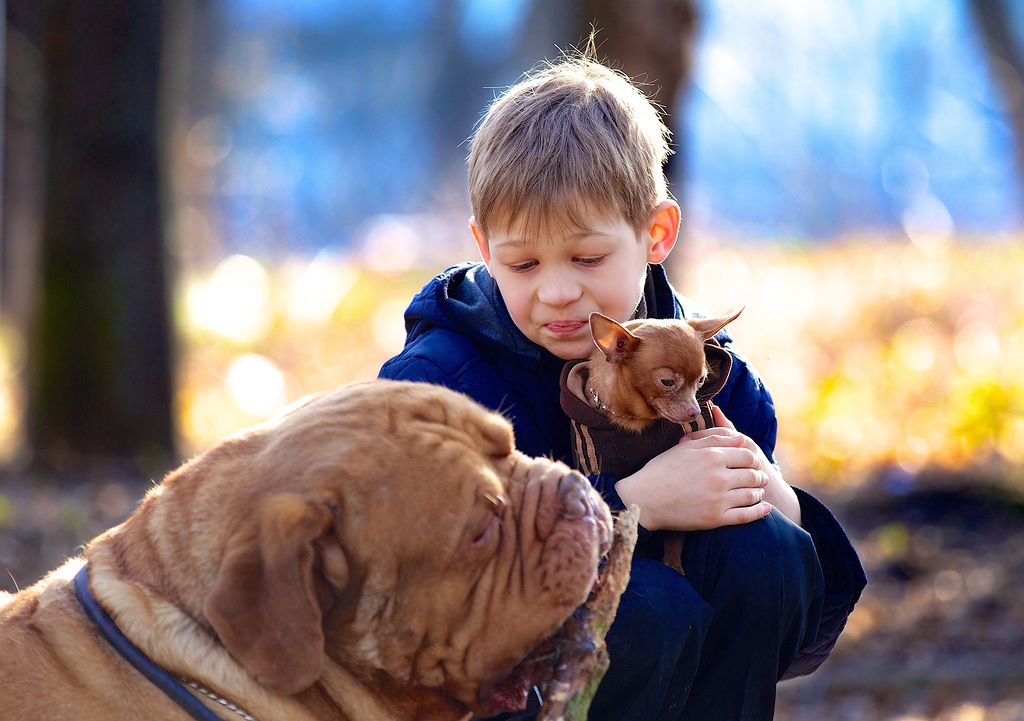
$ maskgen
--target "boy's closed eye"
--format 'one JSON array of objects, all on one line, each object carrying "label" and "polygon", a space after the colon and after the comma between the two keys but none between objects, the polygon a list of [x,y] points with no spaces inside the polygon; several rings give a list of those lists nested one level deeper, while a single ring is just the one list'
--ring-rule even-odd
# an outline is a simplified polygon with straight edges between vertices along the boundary
[{"label": "boy's closed eye", "polygon": [[505,264],[509,271],[515,273],[523,273],[528,271],[537,265],[537,261],[532,260],[518,263]]},{"label": "boy's closed eye", "polygon": [[[538,265],[538,261],[534,260],[504,264],[509,271],[515,273],[525,273],[532,269]],[[573,258],[573,262],[584,267],[594,267],[599,265],[605,260],[606,256],[597,256],[577,257]]]}]

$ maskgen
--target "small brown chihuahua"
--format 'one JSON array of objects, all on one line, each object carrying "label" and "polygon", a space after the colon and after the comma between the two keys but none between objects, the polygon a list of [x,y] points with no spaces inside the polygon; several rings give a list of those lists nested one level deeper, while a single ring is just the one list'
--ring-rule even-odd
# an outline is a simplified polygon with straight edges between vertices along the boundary
[{"label": "small brown chihuahua", "polygon": [[[688,432],[712,426],[711,399],[725,384],[731,367],[731,356],[712,338],[741,314],[742,308],[731,315],[683,320],[646,319],[619,323],[599,313],[590,314],[590,325],[596,348],[591,356],[563,373],[566,387],[607,420],[601,436],[592,421],[582,421],[563,404],[573,421],[574,447],[579,465],[585,473],[606,472],[628,475]],[[680,532],[668,532],[665,537],[663,562],[682,573],[681,557],[684,535]],[[675,431],[651,428],[662,419],[672,422]],[[623,459],[631,455],[644,457]]]},{"label": "small brown chihuahua", "polygon": [[[597,347],[588,361],[590,382],[588,388],[602,405],[594,405],[607,414],[611,422],[628,431],[639,432],[660,417],[679,424],[694,422],[702,414],[696,396],[705,383],[710,371],[704,344],[742,313],[742,308],[730,316],[684,320],[636,320],[621,324],[597,312],[590,315],[591,330]],[[600,363],[602,356],[608,362]]]}]

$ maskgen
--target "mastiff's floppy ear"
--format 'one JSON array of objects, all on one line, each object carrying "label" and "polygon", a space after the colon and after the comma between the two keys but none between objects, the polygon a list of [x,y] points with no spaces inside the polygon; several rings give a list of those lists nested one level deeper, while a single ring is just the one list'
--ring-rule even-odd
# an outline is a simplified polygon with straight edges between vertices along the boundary
[{"label": "mastiff's floppy ear", "polygon": [[[316,572],[318,539],[331,529],[334,518],[328,504],[291,494],[280,494],[262,500],[230,540],[215,582],[204,604],[204,613],[226,648],[257,681],[280,693],[293,695],[311,686],[321,674],[324,656],[323,612],[318,601]],[[332,559],[331,571],[336,578],[347,573],[343,560]]]}]

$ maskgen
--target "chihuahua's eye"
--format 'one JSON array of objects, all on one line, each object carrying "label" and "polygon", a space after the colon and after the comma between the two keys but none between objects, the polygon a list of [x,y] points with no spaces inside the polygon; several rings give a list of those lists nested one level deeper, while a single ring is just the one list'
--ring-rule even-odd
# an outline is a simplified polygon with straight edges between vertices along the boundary
[{"label": "chihuahua's eye", "polygon": [[707,379],[707,376],[703,376],[698,380],[697,384],[697,388],[698,388],[702,387],[705,383]]},{"label": "chihuahua's eye", "polygon": [[663,386],[668,387],[673,387],[675,384],[675,380],[672,378],[662,378],[660,382]]}]

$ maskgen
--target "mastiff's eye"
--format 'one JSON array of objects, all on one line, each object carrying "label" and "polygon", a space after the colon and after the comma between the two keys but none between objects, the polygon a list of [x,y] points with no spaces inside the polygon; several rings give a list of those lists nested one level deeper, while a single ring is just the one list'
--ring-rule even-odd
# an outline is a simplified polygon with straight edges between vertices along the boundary
[{"label": "mastiff's eye", "polygon": [[502,517],[508,502],[505,496],[500,493],[495,494],[483,491],[477,502],[482,506],[478,508],[480,523],[474,530],[472,526],[467,530],[470,551],[479,551],[493,546],[501,536]]},{"label": "mastiff's eye", "polygon": [[485,523],[476,532],[471,539],[470,544],[472,549],[481,549],[490,546],[499,536],[501,525],[501,518],[495,513],[491,513],[488,517]]}]

